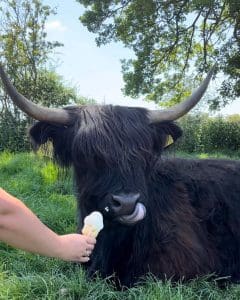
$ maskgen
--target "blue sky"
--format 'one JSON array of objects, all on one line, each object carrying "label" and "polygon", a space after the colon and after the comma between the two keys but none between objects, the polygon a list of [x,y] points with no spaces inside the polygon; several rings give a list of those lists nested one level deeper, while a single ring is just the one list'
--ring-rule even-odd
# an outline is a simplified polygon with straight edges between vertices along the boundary
[{"label": "blue sky", "polygon": [[[123,47],[122,43],[113,43],[101,47],[97,47],[95,41],[95,35],[89,32],[80,22],[78,18],[84,10],[82,6],[74,0],[61,1],[53,0],[46,0],[43,2],[53,7],[57,7],[57,15],[49,17],[46,26],[49,40],[56,40],[63,43],[64,47],[59,48],[54,56],[58,63],[57,72],[61,74],[68,82],[78,87],[80,95],[93,98],[100,103],[108,103],[131,106],[144,106],[150,108],[156,108],[155,104],[146,102],[141,100],[132,99],[124,96],[121,90],[124,85],[122,77],[120,59],[125,58],[129,58],[133,55],[131,51]],[[240,99],[222,110],[222,114],[227,114],[240,113]],[[214,83],[209,88],[214,89]]]}]

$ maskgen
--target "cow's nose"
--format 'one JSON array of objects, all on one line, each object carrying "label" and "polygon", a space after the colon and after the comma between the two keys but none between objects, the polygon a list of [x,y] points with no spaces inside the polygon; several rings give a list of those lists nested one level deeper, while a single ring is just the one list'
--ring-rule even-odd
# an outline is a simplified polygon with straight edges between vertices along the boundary
[{"label": "cow's nose", "polygon": [[110,207],[113,212],[118,215],[127,215],[131,214],[134,210],[137,202],[140,197],[140,194],[138,193],[132,193],[124,194],[126,193],[122,193],[120,194],[113,194],[111,199],[110,202]]}]

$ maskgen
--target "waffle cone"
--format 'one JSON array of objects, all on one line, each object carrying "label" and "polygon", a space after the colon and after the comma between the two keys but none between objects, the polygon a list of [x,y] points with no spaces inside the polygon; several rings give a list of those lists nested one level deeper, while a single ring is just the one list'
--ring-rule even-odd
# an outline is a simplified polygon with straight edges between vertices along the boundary
[{"label": "waffle cone", "polygon": [[84,226],[82,230],[82,234],[88,236],[96,238],[99,232],[97,228],[92,225],[88,224],[84,225]]}]

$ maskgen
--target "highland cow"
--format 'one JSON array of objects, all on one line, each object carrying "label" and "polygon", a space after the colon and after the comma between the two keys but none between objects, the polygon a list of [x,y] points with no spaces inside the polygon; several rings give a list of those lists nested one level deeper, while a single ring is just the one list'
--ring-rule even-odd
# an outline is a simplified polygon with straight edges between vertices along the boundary
[{"label": "highland cow", "polygon": [[50,140],[53,145],[54,156],[63,167],[73,167],[77,193],[76,192],[79,214],[79,231],[83,224],[83,218],[93,211],[100,211],[104,217],[104,227],[97,239],[97,243],[87,267],[89,276],[98,272],[103,278],[113,275],[122,285],[131,286],[149,272],[161,279],[169,278],[173,280],[190,279],[200,275],[212,273],[221,276],[228,276],[234,281],[238,280],[240,273],[240,162],[225,160],[190,160],[164,157],[163,155],[169,136],[174,142],[182,135],[181,129],[173,122],[189,111],[201,98],[207,87],[213,72],[212,69],[200,86],[186,101],[169,109],[152,111],[146,109],[106,105],[76,106],[62,109],[46,108],[33,103],[17,92],[7,77],[1,66],[0,73],[5,89],[16,105],[27,114],[39,121],[30,129],[30,136],[36,148]]}]

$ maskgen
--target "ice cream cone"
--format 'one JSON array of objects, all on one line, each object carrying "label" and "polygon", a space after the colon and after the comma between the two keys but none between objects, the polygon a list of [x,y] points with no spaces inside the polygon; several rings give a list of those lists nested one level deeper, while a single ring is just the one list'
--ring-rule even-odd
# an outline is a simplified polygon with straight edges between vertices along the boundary
[{"label": "ice cream cone", "polygon": [[84,222],[84,226],[82,230],[82,234],[96,238],[99,232],[102,230],[103,226],[103,217],[101,213],[96,211],[94,212],[93,212],[89,215],[85,217]]}]

